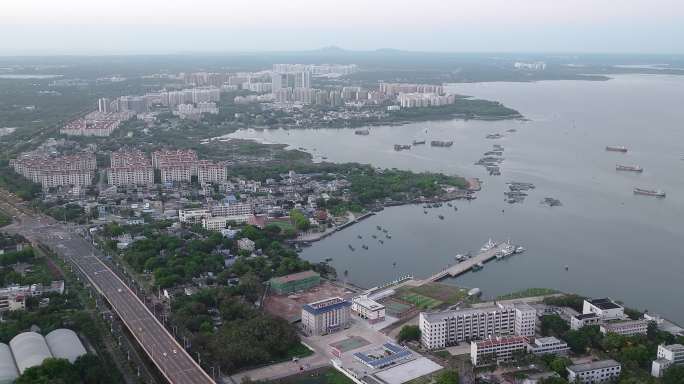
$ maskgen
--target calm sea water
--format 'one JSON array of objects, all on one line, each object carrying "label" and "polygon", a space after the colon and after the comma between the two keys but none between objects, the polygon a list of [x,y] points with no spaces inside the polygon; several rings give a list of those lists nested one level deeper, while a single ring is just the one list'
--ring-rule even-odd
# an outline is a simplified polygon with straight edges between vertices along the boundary
[{"label": "calm sea water", "polygon": [[[618,76],[607,82],[555,81],[532,83],[497,83],[459,84],[451,87],[456,92],[499,101],[522,112],[530,121],[447,121],[370,128],[370,136],[356,136],[351,129],[241,131],[231,136],[304,147],[318,157],[337,162],[357,161],[383,167],[440,172],[481,178],[485,184],[474,202],[455,202],[458,211],[446,206],[424,213],[421,206],[394,207],[306,249],[301,256],[314,262],[330,258],[340,274],[347,269],[351,281],[367,288],[405,273],[423,278],[454,262],[454,254],[478,250],[488,239],[509,240],[526,247],[529,251],[504,261],[488,263],[482,271],[470,273],[445,282],[470,287],[479,287],[489,297],[530,287],[546,287],[593,296],[610,296],[638,308],[650,310],[684,323],[684,165],[684,107],[684,76]],[[496,143],[505,146],[502,176],[488,176],[483,168],[472,164]],[[503,199],[507,181],[533,182],[536,186],[523,204],[508,205]],[[410,151],[394,152],[391,146],[421,139],[454,140],[452,148],[416,147]],[[633,195],[633,187],[661,188],[667,192],[665,200]],[[387,228],[393,237],[382,245],[370,238],[378,225]],[[643,174],[614,171],[616,163],[642,165]],[[548,207],[539,203],[545,196],[561,199],[562,207]],[[605,151],[605,145],[624,145],[630,149],[626,154]],[[498,131],[506,137],[489,141],[485,136]],[[346,245],[352,244],[358,249],[352,253]],[[370,246],[367,251],[361,249],[362,243]],[[514,127],[515,133],[505,132]]]}]

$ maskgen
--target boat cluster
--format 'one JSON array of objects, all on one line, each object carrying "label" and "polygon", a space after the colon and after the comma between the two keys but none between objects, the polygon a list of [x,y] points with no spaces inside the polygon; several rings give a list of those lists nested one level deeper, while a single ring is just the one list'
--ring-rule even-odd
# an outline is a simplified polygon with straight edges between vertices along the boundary
[{"label": "boat cluster", "polygon": [[545,197],[541,202],[542,204],[547,205],[551,207],[558,206],[562,206],[562,203],[557,199],[549,197]]},{"label": "boat cluster", "polygon": [[[432,203],[424,204],[423,206],[423,210],[424,214],[428,215],[428,209],[435,208],[441,208],[444,204],[440,202],[435,202],[437,203]],[[449,208],[453,207],[454,211],[458,211],[458,207],[454,206],[451,202],[447,202],[446,204]],[[440,220],[444,220],[444,215],[439,213],[438,217]]]},{"label": "boat cluster", "polygon": [[[412,144],[394,144],[393,148],[395,151],[399,151],[410,150],[414,146],[427,144],[425,139],[417,139],[413,140]],[[433,147],[450,147],[453,145],[453,141],[447,141],[433,140],[429,143]]]},{"label": "boat cluster", "polygon": [[[652,196],[662,198],[666,197],[666,193],[664,191],[657,189],[650,189],[634,187],[633,193],[639,195]],[[616,164],[616,171],[622,171],[640,173],[644,171],[642,167],[638,165],[634,165]],[[623,146],[606,146],[606,151],[612,152],[627,153],[628,151],[627,147]]]},{"label": "boat cluster", "polygon": [[504,147],[498,144],[494,144],[492,150],[488,151],[483,154],[483,157],[478,160],[475,164],[484,166],[488,173],[493,176],[497,176],[501,174],[500,170],[500,166],[504,159],[503,157]]},{"label": "boat cluster", "polygon": [[522,203],[528,195],[528,190],[535,189],[535,185],[531,183],[521,182],[510,182],[506,185],[508,185],[509,191],[504,192],[505,197],[505,201],[510,204],[518,203]]},{"label": "boat cluster", "polygon": [[[371,238],[376,241],[382,246],[386,240],[392,239],[392,236],[387,229],[382,227],[378,225],[376,228],[379,233],[375,233],[371,234]],[[356,249],[352,244],[348,244],[348,247],[353,253]],[[366,250],[370,249],[368,245],[364,243],[361,246],[362,249]],[[363,240],[363,235],[357,235],[358,240]]]}]

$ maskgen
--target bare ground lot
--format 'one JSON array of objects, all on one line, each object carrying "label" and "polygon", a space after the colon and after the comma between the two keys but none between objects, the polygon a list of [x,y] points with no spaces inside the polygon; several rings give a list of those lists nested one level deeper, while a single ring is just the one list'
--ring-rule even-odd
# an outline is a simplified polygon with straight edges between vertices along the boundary
[{"label": "bare ground lot", "polygon": [[291,322],[295,322],[301,319],[301,310],[303,305],[323,299],[333,297],[350,298],[353,293],[351,290],[335,285],[327,281],[323,281],[320,285],[303,292],[289,295],[270,295],[265,299],[264,306],[265,310],[272,314],[283,318]]}]

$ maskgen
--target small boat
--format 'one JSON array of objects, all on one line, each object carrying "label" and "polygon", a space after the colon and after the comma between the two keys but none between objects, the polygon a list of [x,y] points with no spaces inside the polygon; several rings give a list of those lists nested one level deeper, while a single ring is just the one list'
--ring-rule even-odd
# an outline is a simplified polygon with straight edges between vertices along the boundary
[{"label": "small boat", "polygon": [[362,244],[362,248],[365,250],[368,250],[370,248],[368,246],[364,244],[363,246]]},{"label": "small boat", "polygon": [[447,206],[452,207],[453,206],[452,203],[448,202],[447,205]]},{"label": "small boat", "polygon": [[439,219],[444,220],[444,216],[440,214],[439,216],[438,214]]},{"label": "small boat", "polygon": [[617,164],[616,166],[616,170],[619,171],[624,171],[639,172],[639,173],[643,172],[643,168],[637,165],[625,165]]},{"label": "small boat", "polygon": [[359,135],[364,136],[369,135],[369,130],[365,129],[367,130],[357,130],[353,133],[355,133],[355,135]]},{"label": "small boat", "polygon": [[373,239],[377,239],[377,237],[375,234],[373,235],[372,236]]},{"label": "small boat", "polygon": [[461,254],[457,254],[455,257],[455,259],[457,262],[461,262],[465,260],[467,257],[465,255]]},{"label": "small boat", "polygon": [[622,146],[606,146],[606,151],[608,151],[625,153],[629,150],[626,147]]},{"label": "small boat", "polygon": [[454,210],[457,211],[458,211],[458,207],[454,207]]},{"label": "small boat", "polygon": [[385,237],[388,239],[391,239],[392,237],[392,236],[388,234],[387,233]]},{"label": "small boat", "polygon": [[382,232],[387,233],[388,233],[388,230],[386,229],[382,229]]},{"label": "small boat", "polygon": [[424,214],[427,214],[428,213],[427,210],[424,210]]},{"label": "small boat", "polygon": [[355,251],[355,249],[350,243],[348,246],[351,251]]},{"label": "small boat", "polygon": [[421,145],[426,143],[426,140],[413,140],[413,145]]},{"label": "small boat", "polygon": [[520,246],[519,246],[515,248],[515,253],[518,254],[524,253],[527,250],[524,247]]},{"label": "small boat", "polygon": [[379,241],[380,244],[384,244],[384,242],[381,238]]},{"label": "small boat", "polygon": [[358,239],[362,239],[363,237],[360,235],[357,236]]},{"label": "small boat", "polygon": [[651,196],[662,198],[666,197],[666,193],[664,191],[660,190],[654,190],[638,188],[634,188],[633,193],[634,191],[634,194],[642,195]]},{"label": "small boat", "polygon": [[478,271],[483,269],[484,265],[482,262],[480,262],[472,266],[472,270],[474,271]]},{"label": "small boat", "polygon": [[487,243],[486,243],[482,246],[480,250],[481,252],[485,252],[490,250],[496,246],[496,243],[491,240],[493,239],[490,238]]},{"label": "small boat", "polygon": [[381,226],[377,225],[379,226],[376,226],[377,231],[378,230],[381,230],[382,229]]},{"label": "small boat", "polygon": [[569,266],[567,265],[566,264],[564,268],[567,272],[569,270]]},{"label": "small boat", "polygon": [[324,261],[327,263],[332,261],[334,259],[330,258],[326,258]]}]

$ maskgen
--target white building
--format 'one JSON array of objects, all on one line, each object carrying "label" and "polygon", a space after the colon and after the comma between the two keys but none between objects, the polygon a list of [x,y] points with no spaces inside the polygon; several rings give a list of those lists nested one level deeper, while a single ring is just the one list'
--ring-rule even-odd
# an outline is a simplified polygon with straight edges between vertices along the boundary
[{"label": "white building", "polygon": [[533,342],[529,344],[529,352],[535,355],[543,355],[548,354],[559,355],[563,355],[567,354],[570,348],[569,348],[568,344],[554,337],[544,337],[542,338],[535,338]]},{"label": "white building", "polygon": [[526,353],[527,349],[527,338],[520,336],[511,336],[509,337],[500,337],[484,340],[471,342],[471,348],[470,355],[472,364],[477,367],[480,366],[498,364],[504,362],[511,361],[516,353]]},{"label": "white building", "polygon": [[255,242],[247,238],[242,238],[237,241],[238,246],[238,249],[241,250],[252,252],[255,250]]},{"label": "white building", "polygon": [[595,313],[589,313],[587,314],[580,314],[572,316],[570,320],[570,326],[572,330],[578,330],[586,326],[595,325],[599,324],[601,320],[599,316]]},{"label": "white building", "polygon": [[184,223],[197,224],[202,222],[202,219],[206,218],[211,216],[209,209],[192,209],[190,210],[179,210],[179,222]]},{"label": "white building", "polygon": [[592,299],[584,300],[582,313],[587,314],[594,313],[600,317],[601,321],[625,319],[624,311],[624,307],[618,304],[609,298],[600,298],[598,299]]},{"label": "white building", "polygon": [[385,306],[371,299],[366,295],[363,295],[352,298],[352,311],[362,318],[368,320],[369,323],[375,323],[383,321],[385,318]]},{"label": "white building", "polygon": [[684,345],[678,344],[674,344],[670,345],[659,345],[657,352],[657,359],[653,361],[651,373],[653,377],[661,377],[666,369],[673,365],[679,365],[684,364]]},{"label": "white building", "polygon": [[56,157],[40,154],[35,154],[31,153],[20,156],[19,158],[10,160],[9,165],[18,173],[35,183],[41,184],[44,189],[55,187],[68,186],[85,186],[91,184],[96,171],[96,160],[94,154],[90,153],[83,153]]},{"label": "white building", "polygon": [[608,382],[612,381],[618,378],[621,372],[621,364],[613,360],[603,360],[590,363],[574,365],[567,367],[568,377],[568,383],[594,384]]},{"label": "white building", "polygon": [[352,304],[350,302],[339,297],[334,297],[307,304],[302,307],[302,326],[305,332],[310,335],[322,335],[331,333],[349,327],[351,323],[351,313],[350,308]]},{"label": "white building", "polygon": [[525,336],[533,336],[536,322],[536,310],[528,304],[517,304],[511,305],[498,304],[490,307],[443,311],[431,313],[423,312],[420,315],[419,325],[421,330],[421,341],[424,347],[430,349],[441,348],[465,341],[482,340],[499,336],[508,336],[512,335]]},{"label": "white building", "polygon": [[211,205],[209,208],[212,216],[235,216],[246,215],[248,216],[253,214],[253,206],[249,203],[245,203],[236,202],[228,204],[221,204]]},{"label": "white building", "polygon": [[602,334],[613,333],[626,336],[641,335],[646,335],[648,327],[648,322],[645,320],[627,320],[623,321],[608,322],[604,323],[600,326],[600,330]]},{"label": "white building", "polygon": [[238,224],[246,223],[249,219],[249,215],[233,215],[231,216],[216,216],[206,217],[202,219],[203,228],[212,231],[219,231],[226,228],[227,224],[231,222],[234,222]]},{"label": "white building", "polygon": [[225,182],[227,177],[227,171],[225,165],[205,160],[200,160],[197,165],[197,170],[198,182],[202,185],[213,183],[218,183]]}]

